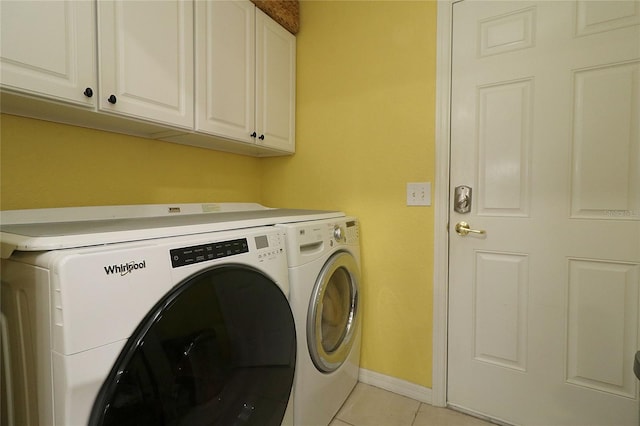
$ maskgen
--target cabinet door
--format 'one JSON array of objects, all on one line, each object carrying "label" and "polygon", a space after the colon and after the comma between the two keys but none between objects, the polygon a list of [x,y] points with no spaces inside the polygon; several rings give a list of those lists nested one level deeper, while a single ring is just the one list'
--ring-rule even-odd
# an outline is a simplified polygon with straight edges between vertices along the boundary
[{"label": "cabinet door", "polygon": [[94,3],[89,1],[4,1],[0,1],[0,75],[2,88],[45,97],[55,100],[90,106],[95,105],[95,96],[87,96],[96,92],[95,33]]},{"label": "cabinet door", "polygon": [[197,101],[196,130],[241,141],[253,143],[256,137],[251,135],[255,130],[255,117],[254,113],[255,91],[254,63],[255,57],[255,7],[250,1],[197,1],[196,6],[196,32],[197,36],[196,71]]},{"label": "cabinet door", "polygon": [[193,2],[180,0],[148,1],[98,0],[98,43],[100,94],[99,108],[103,111],[193,129]]},{"label": "cabinet door", "polygon": [[258,144],[268,147],[294,153],[295,147],[295,80],[296,40],[294,36],[261,11],[256,9],[256,128],[259,136],[264,135],[264,139],[258,138]]}]

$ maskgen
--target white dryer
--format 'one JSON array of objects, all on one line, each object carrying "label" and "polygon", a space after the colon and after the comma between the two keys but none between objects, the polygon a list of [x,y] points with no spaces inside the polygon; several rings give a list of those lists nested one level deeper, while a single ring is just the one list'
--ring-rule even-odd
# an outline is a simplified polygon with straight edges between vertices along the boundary
[{"label": "white dryer", "polygon": [[[68,209],[39,212],[3,212],[1,233],[2,251],[1,335],[2,424],[93,425],[269,425],[292,424],[292,391],[296,359],[296,337],[294,321],[288,300],[289,285],[284,230],[269,225],[280,218],[315,217],[327,213],[276,210],[175,215],[175,206],[165,206],[171,215],[141,213],[128,218],[126,209]],[[45,223],[51,216],[59,220],[55,223]],[[77,221],[64,221],[64,217],[75,217]],[[23,216],[27,223],[15,223]]]},{"label": "white dryer", "polygon": [[289,261],[290,303],[294,316],[297,333],[298,357],[295,376],[294,399],[294,425],[299,426],[327,426],[358,382],[361,335],[360,260],[359,223],[353,216],[314,221],[277,225],[286,231],[287,253]]}]

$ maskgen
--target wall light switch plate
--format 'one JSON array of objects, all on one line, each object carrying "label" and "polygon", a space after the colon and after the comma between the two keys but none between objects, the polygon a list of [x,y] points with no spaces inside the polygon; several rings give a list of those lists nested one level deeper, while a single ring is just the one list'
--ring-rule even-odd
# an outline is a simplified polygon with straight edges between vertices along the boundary
[{"label": "wall light switch plate", "polygon": [[408,182],[407,185],[407,206],[431,206],[431,182]]}]

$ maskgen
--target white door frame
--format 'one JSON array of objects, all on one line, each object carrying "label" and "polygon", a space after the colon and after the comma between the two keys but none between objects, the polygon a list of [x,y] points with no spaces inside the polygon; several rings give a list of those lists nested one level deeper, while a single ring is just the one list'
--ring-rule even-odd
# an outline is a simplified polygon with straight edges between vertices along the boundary
[{"label": "white door frame", "polygon": [[436,104],[435,169],[436,176],[435,193],[434,263],[433,302],[433,337],[432,360],[432,405],[437,406],[447,406],[447,343],[448,321],[448,287],[449,243],[448,225],[449,217],[450,130],[451,56],[452,7],[455,0],[438,0],[437,9],[437,58],[436,81]]}]

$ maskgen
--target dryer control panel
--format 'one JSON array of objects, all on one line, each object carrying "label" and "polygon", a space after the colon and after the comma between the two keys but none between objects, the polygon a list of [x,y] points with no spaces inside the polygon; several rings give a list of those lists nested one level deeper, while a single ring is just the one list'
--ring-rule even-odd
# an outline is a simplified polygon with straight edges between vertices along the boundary
[{"label": "dryer control panel", "polygon": [[248,242],[246,238],[241,239],[223,241],[175,249],[170,249],[170,254],[173,268],[226,257],[249,252]]}]

